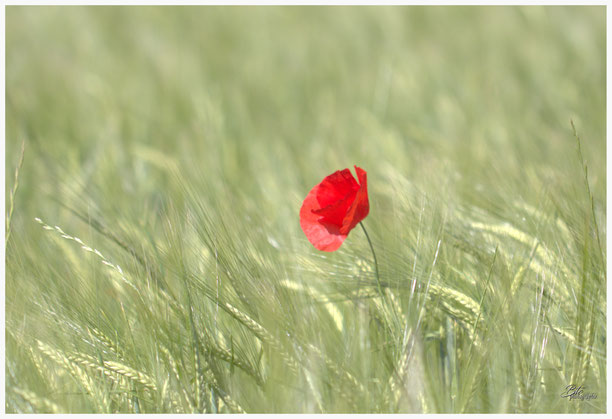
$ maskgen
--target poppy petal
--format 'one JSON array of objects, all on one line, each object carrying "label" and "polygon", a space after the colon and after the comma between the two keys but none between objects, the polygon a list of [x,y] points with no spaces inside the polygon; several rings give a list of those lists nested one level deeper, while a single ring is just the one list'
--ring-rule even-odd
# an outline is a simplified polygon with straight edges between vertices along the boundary
[{"label": "poppy petal", "polygon": [[348,168],[341,171],[337,171],[326,177],[319,183],[316,196],[321,208],[323,208],[345,198],[346,197],[357,192],[359,185]]},{"label": "poppy petal", "polygon": [[300,226],[311,243],[317,249],[330,252],[338,249],[354,227],[369,214],[369,204],[367,192],[367,173],[362,169],[355,166],[358,182],[348,169],[337,171],[326,177],[310,191],[304,201],[300,210]]},{"label": "poppy petal", "polygon": [[323,208],[316,210],[312,212],[324,218],[319,220],[338,226],[339,228],[342,226],[343,220],[347,212],[355,198],[356,194],[350,194],[350,195]]},{"label": "poppy petal", "polygon": [[319,250],[331,252],[337,250],[346,238],[347,234],[340,234],[338,226],[325,222],[321,222],[322,216],[313,212],[321,209],[320,203],[317,199],[317,193],[320,185],[316,185],[309,193],[304,201],[300,211],[300,225],[307,238],[313,246]]},{"label": "poppy petal", "polygon": [[362,169],[354,165],[359,181],[359,188],[354,199],[343,220],[342,225],[339,230],[341,234],[346,234],[368,215],[369,211],[369,203],[367,189],[367,173]]}]

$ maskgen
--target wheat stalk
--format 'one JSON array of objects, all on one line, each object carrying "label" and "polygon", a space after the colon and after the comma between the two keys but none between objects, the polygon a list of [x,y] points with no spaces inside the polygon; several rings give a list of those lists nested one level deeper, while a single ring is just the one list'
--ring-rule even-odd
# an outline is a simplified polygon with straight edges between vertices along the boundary
[{"label": "wheat stalk", "polygon": [[116,354],[119,358],[123,358],[123,351],[121,351],[113,341],[100,331],[94,327],[89,327],[88,329],[90,333],[96,337],[100,342],[112,352]]},{"label": "wheat stalk", "polygon": [[56,414],[61,412],[60,408],[57,404],[46,398],[38,395],[31,391],[14,387],[10,390],[20,396],[23,400],[30,404],[36,413],[52,413]]},{"label": "wheat stalk", "polygon": [[11,223],[13,214],[15,197],[19,184],[19,175],[23,162],[25,150],[25,141],[23,141],[20,156],[19,161],[16,167],[14,175],[14,184],[10,194],[9,201],[9,208],[6,214],[6,227],[5,248],[8,243],[11,233]]},{"label": "wheat stalk", "polygon": [[41,341],[37,341],[41,351],[59,363],[67,367],[73,364],[81,365],[101,372],[115,382],[119,382],[113,373],[117,374],[130,380],[143,385],[144,387],[157,392],[157,387],[153,379],[147,375],[121,363],[113,361],[103,361],[102,364],[94,358],[85,354],[63,353],[55,349]]},{"label": "wheat stalk", "polygon": [[261,376],[251,365],[232,355],[230,351],[220,345],[212,339],[206,339],[206,348],[201,341],[206,337],[200,332],[200,340],[197,342],[201,345],[201,350],[209,350],[211,354],[241,369],[255,380],[258,385],[263,385],[263,379]]},{"label": "wheat stalk", "polygon": [[280,342],[275,338],[264,328],[249,316],[234,307],[230,303],[225,303],[222,307],[236,319],[250,330],[261,340],[269,345],[281,355],[281,357],[292,371],[297,375],[300,368],[294,358],[284,350]]},{"label": "wheat stalk", "polygon": [[140,292],[133,283],[126,278],[123,271],[120,266],[109,261],[100,251],[85,244],[80,238],[66,234],[59,226],[52,227],[40,219],[37,216],[34,220],[40,224],[41,224],[42,228],[49,231],[55,231],[63,238],[75,242],[80,245],[83,250],[94,254],[99,257],[102,263],[118,274],[122,281],[131,287],[140,297]]},{"label": "wheat stalk", "polygon": [[[184,400],[192,409],[195,408],[195,404],[191,397],[190,397],[182,383],[178,370],[178,368],[175,360],[172,356],[169,351],[164,345],[160,344],[159,348],[164,355],[165,355],[175,380],[181,391],[180,392],[179,397],[182,397]],[[171,398],[171,402],[174,406],[178,403]]]}]

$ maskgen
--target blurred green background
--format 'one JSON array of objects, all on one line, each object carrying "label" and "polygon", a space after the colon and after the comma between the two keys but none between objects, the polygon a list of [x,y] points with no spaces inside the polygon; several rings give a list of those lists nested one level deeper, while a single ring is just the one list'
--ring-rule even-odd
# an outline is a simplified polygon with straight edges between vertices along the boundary
[{"label": "blurred green background", "polygon": [[573,159],[574,142],[569,122],[573,118],[582,137],[596,192],[603,193],[605,158],[605,8],[485,7],[226,7],[103,7],[81,8],[45,7],[8,7],[6,35],[7,173],[11,173],[22,139],[33,149],[23,172],[22,206],[29,220],[36,210],[34,188],[56,194],[60,185],[49,177],[49,165],[80,171],[83,182],[146,202],[153,189],[162,194],[164,185],[152,180],[146,163],[134,155],[145,146],[202,168],[210,176],[228,176],[240,169],[245,189],[271,172],[269,163],[282,160],[290,173],[272,174],[281,189],[290,178],[309,176],[307,186],[334,169],[359,164],[376,174],[377,168],[389,163],[416,182],[440,173],[448,179],[454,171],[453,189],[466,190],[478,185],[527,198],[540,191],[524,188],[527,177],[539,177],[543,185],[564,184],[578,174],[562,162]]},{"label": "blurred green background", "polygon": [[[555,353],[554,367],[561,372],[544,391],[516,400],[522,378],[506,379],[519,352],[512,337],[498,368],[478,391],[491,399],[459,397],[457,383],[425,371],[431,386],[448,389],[435,396],[425,385],[420,401],[392,407],[377,403],[377,374],[390,373],[373,359],[360,376],[372,397],[354,406],[341,404],[336,394],[301,405],[306,396],[264,388],[257,398],[234,382],[235,398],[253,411],[318,411],[393,411],[603,411],[605,405],[605,298],[605,251],[596,245],[606,241],[605,7],[6,7],[6,201],[9,208],[22,142],[26,142],[6,252],[7,410],[38,411],[34,393],[64,411],[134,411],[133,404],[98,404],[59,394],[66,376],[41,383],[22,348],[35,348],[37,338],[64,350],[86,351],[68,324],[96,324],[104,317],[108,335],[119,333],[116,344],[130,346],[126,357],[152,376],[160,376],[152,353],[143,354],[120,337],[139,311],[122,318],[115,294],[99,296],[107,274],[100,263],[70,244],[55,244],[34,217],[82,239],[137,278],[164,277],[170,289],[180,289],[179,272],[189,272],[214,290],[216,243],[227,251],[227,278],[242,294],[263,299],[244,308],[274,335],[287,327],[310,342],[321,341],[344,368],[362,368],[364,355],[349,356],[331,342],[386,341],[386,337],[360,334],[358,317],[338,336],[323,328],[316,339],[300,326],[304,315],[309,299],[294,301],[276,291],[283,278],[321,287],[322,293],[374,285],[373,277],[337,279],[352,267],[358,254],[369,264],[369,250],[360,232],[352,233],[338,253],[320,257],[299,229],[298,210],[309,189],[333,171],[357,165],[368,171],[371,211],[365,222],[373,236],[384,282],[396,286],[396,295],[412,325],[441,305],[437,299],[415,307],[408,281],[430,281],[468,295],[481,307],[499,308],[506,295],[502,290],[537,250],[510,235],[494,238],[473,231],[479,223],[513,226],[545,243],[548,254],[566,264],[571,280],[557,274],[561,263],[551,262],[547,272],[531,272],[535,290],[543,277],[551,289],[578,284],[568,292],[604,310],[590,320],[575,296],[557,326],[574,332],[574,350],[562,343]],[[598,330],[589,344],[600,347],[598,372],[590,382],[600,399],[579,405],[557,397],[583,361],[567,362],[572,350],[583,353],[580,326]],[[440,331],[455,327],[449,312],[423,324],[422,340],[439,339],[441,366],[460,374],[475,366],[462,365],[461,339]],[[483,295],[494,253],[505,270],[497,276],[499,294]],[[591,204],[571,122],[576,126],[593,199]],[[146,411],[170,411],[158,394]],[[528,294],[516,300],[535,323]],[[203,266],[176,250],[183,246],[206,261]],[[507,341],[484,335],[484,341],[497,349]],[[320,271],[305,269],[303,259],[323,263]],[[477,279],[469,283],[451,272],[468,272]],[[532,324],[516,312],[510,322]],[[199,302],[202,317],[215,307]],[[391,353],[402,358],[400,339]],[[151,319],[139,334],[158,326]],[[436,265],[436,242],[444,260]]]}]

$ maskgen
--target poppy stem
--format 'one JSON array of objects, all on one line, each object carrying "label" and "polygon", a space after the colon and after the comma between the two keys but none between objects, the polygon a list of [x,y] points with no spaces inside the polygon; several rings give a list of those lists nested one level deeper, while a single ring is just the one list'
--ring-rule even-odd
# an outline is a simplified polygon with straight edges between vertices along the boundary
[{"label": "poppy stem", "polygon": [[359,222],[364,232],[370,247],[373,256],[375,268],[376,277],[377,281],[378,289],[382,299],[384,300],[385,299],[384,295],[382,291],[382,288],[379,276],[379,272],[377,260],[375,252],[372,243],[365,227],[363,223]]}]

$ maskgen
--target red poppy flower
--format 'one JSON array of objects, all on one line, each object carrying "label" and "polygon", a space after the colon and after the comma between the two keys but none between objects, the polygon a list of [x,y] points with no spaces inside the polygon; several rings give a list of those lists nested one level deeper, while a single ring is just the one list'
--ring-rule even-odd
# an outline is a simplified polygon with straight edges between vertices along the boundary
[{"label": "red poppy flower", "polygon": [[304,201],[300,211],[300,225],[308,239],[317,249],[330,252],[338,249],[353,228],[369,214],[369,204],[367,190],[367,172],[356,166],[355,167],[359,184],[355,179],[349,169],[338,171],[326,177],[310,191]]}]

